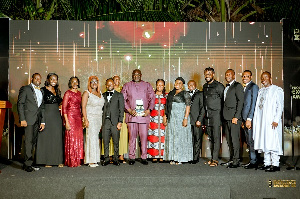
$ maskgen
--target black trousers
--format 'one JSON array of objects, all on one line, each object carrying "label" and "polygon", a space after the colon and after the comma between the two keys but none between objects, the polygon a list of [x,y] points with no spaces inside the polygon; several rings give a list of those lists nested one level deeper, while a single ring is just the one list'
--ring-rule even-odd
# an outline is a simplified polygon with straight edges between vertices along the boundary
[{"label": "black trousers", "polygon": [[218,162],[220,148],[220,144],[221,140],[220,141],[221,135],[221,129],[220,125],[215,125],[211,126],[206,126],[206,133],[209,137],[211,142],[211,156],[213,160],[217,160]]},{"label": "black trousers", "polygon": [[105,161],[109,161],[109,146],[110,138],[112,137],[114,149],[113,161],[117,161],[118,160],[119,152],[119,146],[120,132],[117,128],[117,126],[114,126],[109,118],[106,118],[104,122],[103,130],[102,133],[102,137],[104,145],[104,153]]},{"label": "black trousers", "polygon": [[194,161],[198,161],[199,160],[200,150],[202,151],[202,145],[203,135],[202,126],[198,127],[195,125],[191,125],[192,134],[193,146],[193,159]]},{"label": "black trousers", "polygon": [[37,142],[37,138],[39,129],[39,122],[37,122],[33,125],[29,125],[26,127],[25,128],[25,134],[24,153],[25,151],[24,158],[24,165],[27,166],[27,167],[32,165],[35,157],[35,150]]},{"label": "black trousers", "polygon": [[237,124],[233,124],[231,120],[227,120],[224,125],[225,129],[225,132],[228,145],[229,146],[230,158],[233,162],[233,164],[238,164],[239,162],[240,144],[240,129],[242,121],[238,120]]}]

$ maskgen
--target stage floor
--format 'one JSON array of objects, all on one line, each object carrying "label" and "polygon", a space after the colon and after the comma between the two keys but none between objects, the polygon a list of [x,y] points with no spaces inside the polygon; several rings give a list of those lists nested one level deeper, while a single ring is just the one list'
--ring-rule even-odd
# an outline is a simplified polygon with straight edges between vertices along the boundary
[{"label": "stage floor", "polygon": [[[299,183],[300,185],[300,171],[286,170],[286,165],[281,164],[281,171],[273,173],[269,173],[259,170],[247,170],[241,167],[234,169],[229,169],[224,166],[220,166],[212,168],[205,164],[206,159],[201,159],[199,163],[195,165],[190,164],[176,165],[171,165],[167,163],[150,163],[146,166],[138,162],[131,166],[127,164],[122,164],[118,167],[114,165],[102,166],[91,168],[84,165],[80,167],[76,168],[63,167],[41,168],[41,170],[29,173],[21,170],[21,163],[14,161],[5,161],[0,164],[1,171],[0,178],[0,198],[239,198],[281,198],[290,199],[300,198]],[[296,180],[296,187],[269,187],[270,181],[274,185],[284,181],[277,180]]]}]

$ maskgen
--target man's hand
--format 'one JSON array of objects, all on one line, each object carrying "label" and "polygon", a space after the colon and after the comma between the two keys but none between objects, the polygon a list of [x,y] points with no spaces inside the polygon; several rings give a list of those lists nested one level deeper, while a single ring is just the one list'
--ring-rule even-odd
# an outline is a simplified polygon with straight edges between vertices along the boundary
[{"label": "man's hand", "polygon": [[272,122],[272,129],[275,129],[278,125],[278,123],[274,122]]},{"label": "man's hand", "polygon": [[21,126],[23,127],[27,127],[27,123],[24,119],[22,122],[21,120]]},{"label": "man's hand", "polygon": [[251,122],[250,120],[246,120],[245,125],[247,129],[248,127],[249,131],[252,127]]},{"label": "man's hand", "polygon": [[150,110],[145,110],[144,112],[144,116],[142,117],[145,117],[149,115],[150,114]]},{"label": "man's hand", "polygon": [[238,118],[233,118],[232,121],[233,124],[237,124]]},{"label": "man's hand", "polygon": [[40,126],[39,131],[43,131],[45,127],[45,124],[40,124]]},{"label": "man's hand", "polygon": [[117,125],[117,129],[120,130],[122,126],[122,123],[120,121]]},{"label": "man's hand", "polygon": [[196,127],[200,127],[201,126],[201,122],[200,121],[196,121]]},{"label": "man's hand", "polygon": [[131,110],[130,108],[128,111],[130,115],[132,115],[134,118],[137,114],[136,112],[135,109]]}]

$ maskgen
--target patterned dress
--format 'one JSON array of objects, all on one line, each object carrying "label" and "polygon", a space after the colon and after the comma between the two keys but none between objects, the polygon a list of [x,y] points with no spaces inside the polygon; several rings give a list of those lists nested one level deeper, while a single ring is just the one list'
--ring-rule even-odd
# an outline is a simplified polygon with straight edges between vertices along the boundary
[{"label": "patterned dress", "polygon": [[165,142],[165,127],[163,124],[163,117],[165,114],[165,110],[166,98],[167,97],[162,94],[160,95],[155,95],[155,108],[151,111],[150,116],[150,128],[149,126],[147,141],[148,139],[147,148],[147,158],[163,158]]}]

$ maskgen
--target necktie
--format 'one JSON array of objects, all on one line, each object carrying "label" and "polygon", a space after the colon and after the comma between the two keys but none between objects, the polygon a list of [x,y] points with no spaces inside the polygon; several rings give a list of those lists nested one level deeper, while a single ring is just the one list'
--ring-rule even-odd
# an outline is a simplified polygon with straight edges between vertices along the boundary
[{"label": "necktie", "polygon": [[248,85],[244,84],[241,84],[244,86],[242,87],[246,87]]},{"label": "necktie", "polygon": [[34,88],[40,90],[40,88],[38,86],[34,86]]}]

